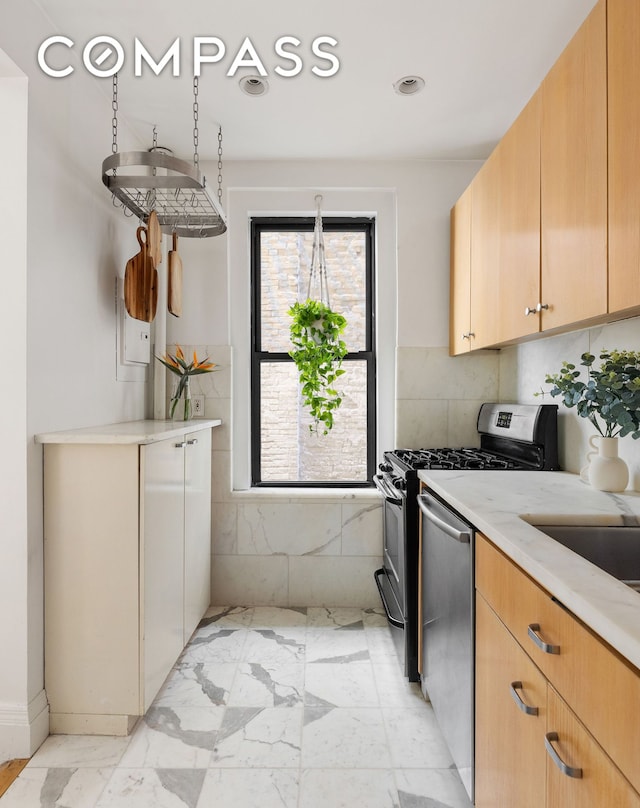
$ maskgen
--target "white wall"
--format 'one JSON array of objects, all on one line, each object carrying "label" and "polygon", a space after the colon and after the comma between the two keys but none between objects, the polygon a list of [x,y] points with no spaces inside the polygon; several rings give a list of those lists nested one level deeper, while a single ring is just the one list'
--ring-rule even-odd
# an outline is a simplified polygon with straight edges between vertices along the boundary
[{"label": "white wall", "polygon": [[[11,190],[12,214],[0,217],[3,247],[10,252],[3,264],[4,291],[2,321],[4,357],[10,356],[10,370],[3,371],[3,406],[12,406],[10,422],[12,440],[3,442],[2,469],[10,468],[17,491],[10,531],[1,533],[21,567],[9,587],[0,587],[0,611],[13,627],[3,647],[3,662],[0,666],[0,758],[29,756],[43,739],[43,603],[42,448],[33,444],[34,433],[143,417],[148,406],[145,382],[116,382],[114,282],[117,275],[123,275],[126,259],[136,252],[135,225],[115,210],[101,182],[101,164],[111,148],[110,82],[101,83],[80,69],[69,79],[57,80],[43,76],[34,59],[40,42],[53,33],[51,25],[32,0],[3,0],[0,48],[28,79],[28,141],[25,137],[18,105],[15,120],[6,107],[6,81],[2,89],[3,188]],[[21,184],[25,163],[19,157],[27,145],[27,185]],[[133,146],[123,125],[121,135],[124,148]],[[26,225],[26,273],[23,252]],[[18,137],[19,142],[11,145],[5,140]]]}]

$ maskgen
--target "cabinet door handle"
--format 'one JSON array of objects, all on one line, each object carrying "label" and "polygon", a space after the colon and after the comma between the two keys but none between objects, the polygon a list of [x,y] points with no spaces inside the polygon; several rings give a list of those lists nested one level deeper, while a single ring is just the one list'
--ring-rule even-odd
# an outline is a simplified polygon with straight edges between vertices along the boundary
[{"label": "cabinet door handle", "polygon": [[467,332],[463,334],[462,333],[462,338],[465,339],[469,339],[469,340],[473,337],[475,337],[475,333],[473,332]]},{"label": "cabinet door handle", "polygon": [[174,447],[177,448],[185,448],[187,444],[187,442],[185,441],[184,441],[174,444]]},{"label": "cabinet door handle", "polygon": [[521,711],[528,715],[535,716],[539,715],[539,709],[536,707],[527,705],[519,695],[518,690],[522,690],[523,686],[522,681],[515,681],[510,684],[510,692],[516,704]]},{"label": "cabinet door handle", "polygon": [[570,766],[563,761],[551,743],[560,740],[557,732],[549,732],[545,734],[545,748],[555,764],[560,770],[564,774],[569,777],[576,778],[582,778],[583,774],[582,768],[574,767]]},{"label": "cabinet door handle", "polygon": [[543,304],[539,302],[536,306],[536,310],[539,314],[542,310],[546,310],[550,309],[548,304]]},{"label": "cabinet door handle", "polygon": [[537,306],[535,307],[531,307],[527,306],[525,309],[525,316],[527,316],[538,313],[537,312]]},{"label": "cabinet door handle", "polygon": [[186,442],[188,446],[189,445],[193,445],[198,443],[198,439],[191,439]]},{"label": "cabinet door handle", "polygon": [[547,643],[538,635],[541,629],[539,623],[533,623],[528,625],[528,636],[533,640],[537,647],[541,649],[544,652],[550,654],[560,654],[560,646]]}]

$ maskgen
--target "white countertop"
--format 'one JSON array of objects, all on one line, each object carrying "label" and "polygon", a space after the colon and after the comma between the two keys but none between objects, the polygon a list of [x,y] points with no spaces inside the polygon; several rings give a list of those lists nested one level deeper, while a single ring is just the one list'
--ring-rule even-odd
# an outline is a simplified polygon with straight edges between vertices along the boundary
[{"label": "white countertop", "polygon": [[640,494],[636,492],[617,494],[596,491],[581,481],[578,475],[563,472],[491,471],[421,471],[418,476],[423,481],[586,624],[635,666],[640,668],[640,595],[529,524],[623,524],[640,525]]},{"label": "white countertop", "polygon": [[151,420],[134,421],[56,432],[36,434],[34,439],[36,443],[49,444],[146,444],[153,443],[170,438],[179,437],[191,432],[221,425],[222,421],[218,419],[193,419],[189,421]]}]

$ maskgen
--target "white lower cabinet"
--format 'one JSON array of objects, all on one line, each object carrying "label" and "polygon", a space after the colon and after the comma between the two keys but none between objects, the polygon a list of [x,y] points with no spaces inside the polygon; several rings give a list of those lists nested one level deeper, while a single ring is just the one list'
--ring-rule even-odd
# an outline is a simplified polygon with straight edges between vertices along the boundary
[{"label": "white lower cabinet", "polygon": [[106,444],[49,443],[45,448],[45,688],[50,702],[50,731],[65,733],[127,734],[150,705],[210,602],[211,428],[194,429],[186,434],[148,443]]}]

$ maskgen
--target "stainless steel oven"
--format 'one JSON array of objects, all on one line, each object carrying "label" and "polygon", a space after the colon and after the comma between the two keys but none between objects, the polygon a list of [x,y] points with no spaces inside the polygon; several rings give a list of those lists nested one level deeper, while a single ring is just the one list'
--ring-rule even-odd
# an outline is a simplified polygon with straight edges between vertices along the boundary
[{"label": "stainless steel oven", "polygon": [[385,452],[374,481],[384,498],[384,541],[383,566],[375,572],[375,578],[394,638],[404,674],[411,681],[419,681],[418,660],[418,639],[420,634],[418,586],[419,578],[419,515],[417,499],[419,491],[418,471],[422,469],[509,469],[550,470],[558,468],[557,449],[557,405],[541,405],[537,406],[485,403],[479,410],[477,424],[480,446],[471,448],[399,449]]}]

